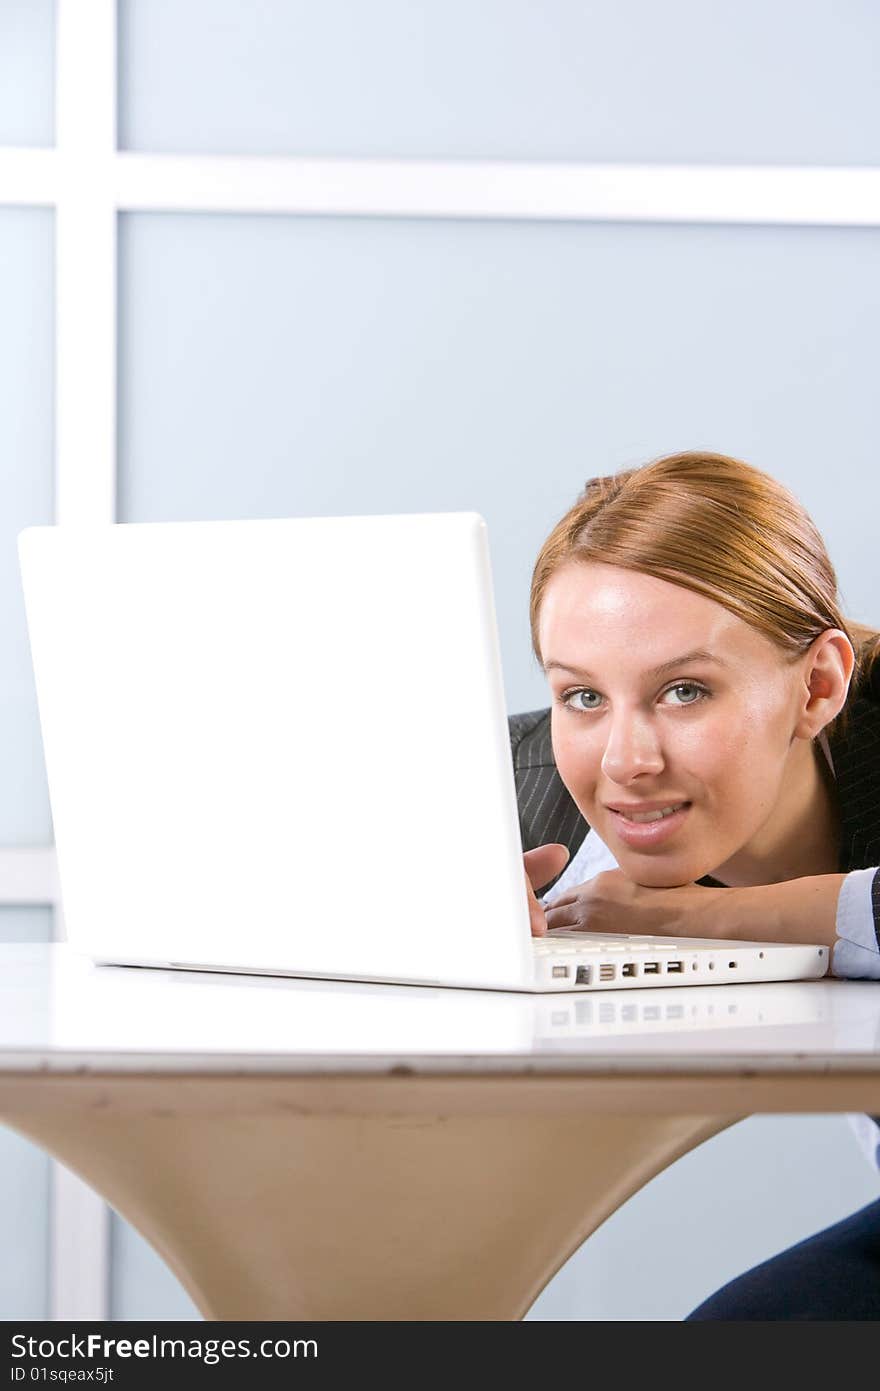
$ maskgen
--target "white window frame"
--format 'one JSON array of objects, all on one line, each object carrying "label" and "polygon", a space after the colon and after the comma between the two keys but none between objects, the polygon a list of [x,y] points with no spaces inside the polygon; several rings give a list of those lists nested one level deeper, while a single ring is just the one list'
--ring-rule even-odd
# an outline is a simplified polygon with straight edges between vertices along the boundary
[{"label": "white window frame", "polygon": [[[51,207],[56,218],[56,390],[55,523],[110,522],[116,519],[117,224],[120,211],[140,211],[403,217],[880,227],[880,168],[601,164],[470,161],[197,157],[119,152],[116,133],[117,21],[115,0],[56,0],[56,143],[53,149],[0,147],[0,205]],[[56,1319],[105,1319],[109,1309],[109,1217],[105,1205],[83,1184],[54,1164],[49,1314]],[[64,938],[53,848],[0,848],[0,905],[43,904],[55,907],[55,938]]]}]

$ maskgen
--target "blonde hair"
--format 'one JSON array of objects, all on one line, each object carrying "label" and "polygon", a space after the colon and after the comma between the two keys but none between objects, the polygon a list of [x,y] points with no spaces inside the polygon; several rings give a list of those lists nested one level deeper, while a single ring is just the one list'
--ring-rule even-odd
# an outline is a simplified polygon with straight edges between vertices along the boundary
[{"label": "blonde hair", "polygon": [[788,490],[767,474],[735,458],[719,454],[692,451],[661,457],[643,466],[589,480],[579,498],[546,538],[533,569],[530,600],[532,648],[542,666],[537,624],[546,587],[558,569],[569,562],[600,562],[646,573],[707,596],[766,636],[794,660],[827,628],[840,628],[851,641],[856,659],[846,706],[825,729],[828,736],[845,727],[849,704],[869,682],[880,653],[880,632],[845,618],[840,609],[836,575],[821,536],[805,509]]}]

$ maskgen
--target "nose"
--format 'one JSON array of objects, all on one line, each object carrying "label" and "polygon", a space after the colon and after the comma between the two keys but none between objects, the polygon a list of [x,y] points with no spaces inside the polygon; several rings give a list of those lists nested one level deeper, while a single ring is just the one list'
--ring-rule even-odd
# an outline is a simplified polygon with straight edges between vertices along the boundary
[{"label": "nose", "polygon": [[612,720],[601,764],[602,771],[610,780],[620,785],[628,784],[641,775],[659,773],[664,768],[664,760],[656,729],[652,725],[650,719],[633,712],[618,711]]}]

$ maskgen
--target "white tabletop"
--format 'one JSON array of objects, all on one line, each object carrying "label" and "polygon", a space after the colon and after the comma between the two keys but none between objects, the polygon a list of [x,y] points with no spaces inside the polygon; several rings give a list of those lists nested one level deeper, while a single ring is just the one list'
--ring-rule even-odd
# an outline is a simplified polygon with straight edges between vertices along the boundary
[{"label": "white tabletop", "polygon": [[357,1071],[380,1076],[400,1067],[427,1073],[598,1072],[644,1070],[728,1073],[744,1066],[769,1071],[857,1070],[880,1073],[880,989],[876,983],[838,980],[683,987],[541,995],[98,966],[65,946],[0,945],[0,1073],[173,1072],[201,1071],[267,1074]]},{"label": "white tabletop", "polygon": [[769,1070],[880,1070],[880,987],[869,981],[766,982],[759,985],[680,986],[543,996],[507,992],[295,979],[96,965],[64,946],[0,945],[0,1071],[190,1071],[283,1072],[360,1071],[382,1074],[402,1065],[415,1071],[558,1071],[589,1072],[648,1067],[665,1071],[732,1070],[745,1064]]}]

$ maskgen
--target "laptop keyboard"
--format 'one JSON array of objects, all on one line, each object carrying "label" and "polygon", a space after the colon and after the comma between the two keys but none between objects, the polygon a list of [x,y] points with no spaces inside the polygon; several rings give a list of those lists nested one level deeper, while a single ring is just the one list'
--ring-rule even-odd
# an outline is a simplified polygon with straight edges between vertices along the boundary
[{"label": "laptop keyboard", "polygon": [[599,935],[576,931],[569,936],[560,934],[552,937],[533,938],[533,947],[536,955],[592,955],[609,952],[614,953],[661,951],[666,952],[678,950],[678,944],[671,940],[641,939],[633,937],[622,938],[618,937],[607,938]]}]

